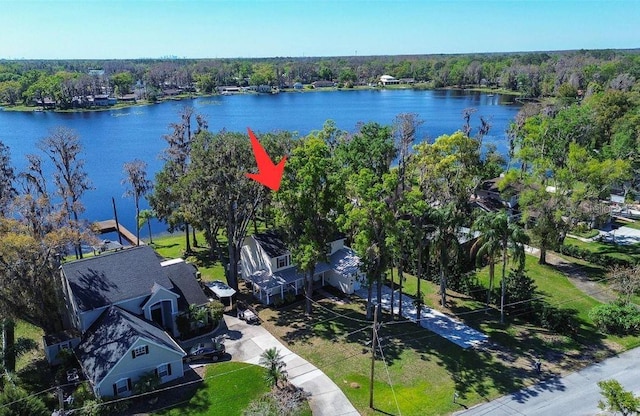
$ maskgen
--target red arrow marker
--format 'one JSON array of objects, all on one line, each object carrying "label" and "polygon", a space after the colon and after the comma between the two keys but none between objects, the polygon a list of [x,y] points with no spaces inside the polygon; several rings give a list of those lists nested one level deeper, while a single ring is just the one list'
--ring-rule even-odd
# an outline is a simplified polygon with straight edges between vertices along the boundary
[{"label": "red arrow marker", "polygon": [[274,164],[269,156],[252,131],[248,127],[248,132],[251,142],[254,155],[256,160],[259,174],[246,173],[245,175],[249,178],[254,180],[275,191],[279,189],[286,161],[286,156],[282,158],[280,162],[276,165]]}]

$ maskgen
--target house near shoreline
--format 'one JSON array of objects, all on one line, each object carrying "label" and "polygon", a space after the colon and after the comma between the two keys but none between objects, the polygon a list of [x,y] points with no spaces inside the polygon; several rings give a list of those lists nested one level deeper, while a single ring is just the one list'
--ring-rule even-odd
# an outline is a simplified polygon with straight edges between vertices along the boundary
[{"label": "house near shoreline", "polygon": [[380,84],[384,86],[389,85],[393,85],[400,84],[400,80],[392,76],[388,75],[385,74],[380,77]]},{"label": "house near shoreline", "polygon": [[[269,231],[268,232],[255,234],[246,238],[241,251],[241,278],[251,287],[252,293],[260,302],[268,305],[285,298],[288,294],[297,295],[304,292],[305,274],[292,263],[291,254],[277,232]],[[359,269],[360,259],[354,250],[344,245],[344,237],[340,236],[327,243],[328,262],[317,263],[313,279],[315,285],[320,286],[331,285],[346,294],[351,294],[360,288],[365,282],[365,275]]]},{"label": "house near shoreline", "polygon": [[63,264],[59,270],[67,315],[65,331],[60,334],[44,336],[45,352],[50,364],[58,363],[58,351],[69,348],[73,349],[85,376],[90,381],[96,397],[126,396],[131,394],[133,386],[140,377],[154,371],[162,383],[170,381],[183,376],[182,358],[186,353],[173,338],[180,334],[175,318],[194,304],[200,306],[207,304],[209,300],[197,279],[198,273],[195,267],[181,259],[163,260],[150,246],[137,246],[118,250]]},{"label": "house near shoreline", "polygon": [[332,88],[336,86],[336,83],[332,81],[326,80],[319,80],[311,83],[312,88],[316,89],[317,88]]}]

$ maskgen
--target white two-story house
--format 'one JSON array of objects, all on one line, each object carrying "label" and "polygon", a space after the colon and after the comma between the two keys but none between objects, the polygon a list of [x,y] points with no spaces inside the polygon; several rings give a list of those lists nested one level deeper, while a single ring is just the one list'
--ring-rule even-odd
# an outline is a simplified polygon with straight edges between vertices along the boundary
[{"label": "white two-story house", "polygon": [[[304,271],[298,270],[292,262],[291,254],[282,240],[276,232],[269,232],[255,234],[246,238],[241,253],[241,278],[250,284],[253,293],[262,303],[271,304],[277,299],[283,299],[288,292],[296,295],[304,290]],[[359,289],[365,278],[364,274],[360,272],[359,267],[360,259],[352,249],[344,245],[344,237],[337,237],[327,245],[329,263],[321,262],[316,265],[314,276],[314,281],[318,285],[323,286],[328,284],[337,288],[346,294],[350,294]]]},{"label": "white two-story house", "polygon": [[209,301],[196,278],[198,273],[194,266],[180,259],[164,260],[149,246],[138,246],[114,251],[63,264],[60,269],[62,288],[68,315],[68,329],[62,334],[76,334],[67,336],[45,338],[45,352],[50,362],[55,363],[57,352],[63,348],[74,348],[83,371],[92,384],[94,391],[98,397],[128,395],[137,379],[145,373],[154,372],[160,377],[161,382],[166,382],[183,376],[182,357],[186,354],[172,337],[179,335],[175,319],[180,312],[186,310],[190,304],[203,305]]}]

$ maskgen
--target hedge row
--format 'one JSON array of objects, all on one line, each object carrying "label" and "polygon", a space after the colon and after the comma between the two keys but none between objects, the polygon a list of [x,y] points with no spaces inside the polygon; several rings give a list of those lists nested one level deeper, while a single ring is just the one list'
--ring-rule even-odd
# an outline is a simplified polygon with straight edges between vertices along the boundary
[{"label": "hedge row", "polygon": [[617,258],[607,254],[598,253],[570,244],[565,244],[560,247],[559,252],[566,255],[584,260],[597,265],[608,267],[614,266],[629,267],[637,263],[625,259]]}]

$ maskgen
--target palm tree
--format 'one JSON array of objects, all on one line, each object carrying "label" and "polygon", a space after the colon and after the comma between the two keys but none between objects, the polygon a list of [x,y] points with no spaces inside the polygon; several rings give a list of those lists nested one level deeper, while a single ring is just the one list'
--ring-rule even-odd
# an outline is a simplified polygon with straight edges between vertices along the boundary
[{"label": "palm tree", "polygon": [[477,250],[477,264],[484,258],[487,258],[489,269],[489,288],[487,294],[486,306],[488,307],[491,301],[491,297],[493,290],[495,278],[495,267],[497,260],[502,248],[502,238],[499,225],[505,212],[497,213],[488,212],[478,217],[475,222],[473,228],[482,233],[472,248],[472,252]]},{"label": "palm tree", "polygon": [[285,385],[289,377],[285,368],[286,366],[279,351],[274,347],[264,351],[261,355],[259,360],[259,364],[264,366],[268,369],[265,377],[268,383],[275,387],[279,387],[279,382],[282,381]]},{"label": "palm tree", "polygon": [[147,194],[153,187],[152,182],[147,178],[146,173],[147,164],[145,162],[136,159],[131,162],[124,163],[123,172],[124,170],[125,177],[122,181],[122,185],[127,185],[130,187],[125,191],[125,196],[134,198],[136,214],[136,245],[139,245],[140,241],[140,198]]},{"label": "palm tree", "polygon": [[439,254],[440,272],[440,283],[441,305],[446,307],[446,294],[448,265],[460,256],[460,245],[458,239],[457,233],[460,220],[460,215],[454,203],[450,203],[434,210],[434,223],[436,227],[436,231],[432,242],[434,250]]},{"label": "palm tree", "polygon": [[[415,241],[417,248],[417,282],[416,305],[417,314],[416,318],[419,325],[421,317],[421,310],[423,302],[423,295],[421,289],[421,281],[429,272],[431,243],[436,227],[436,217],[432,208],[422,199],[415,202],[412,206],[412,218]],[[426,257],[423,261],[423,253]]]},{"label": "palm tree", "polygon": [[506,270],[508,258],[508,252],[511,251],[512,261],[516,263],[519,270],[524,269],[525,263],[525,246],[529,241],[529,237],[524,230],[519,224],[510,221],[508,216],[504,214],[506,221],[499,224],[501,226],[502,266],[501,293],[501,308],[500,306],[501,315],[500,322],[504,323],[504,304],[506,288]]},{"label": "palm tree", "polygon": [[144,209],[139,212],[138,219],[138,229],[140,229],[145,223],[147,224],[150,244],[153,244],[152,237],[151,225],[150,222],[152,218],[156,218],[155,212],[153,210],[149,209]]}]

